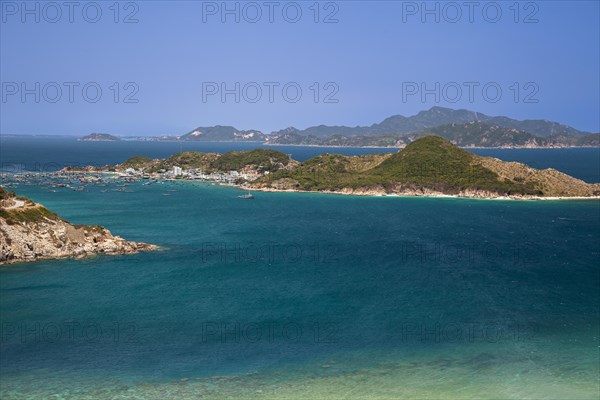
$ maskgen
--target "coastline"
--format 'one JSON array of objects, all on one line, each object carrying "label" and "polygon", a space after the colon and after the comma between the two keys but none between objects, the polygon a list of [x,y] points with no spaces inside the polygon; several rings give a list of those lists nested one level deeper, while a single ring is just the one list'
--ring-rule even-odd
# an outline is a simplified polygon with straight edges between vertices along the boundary
[{"label": "coastline", "polygon": [[[594,196],[548,196],[514,195],[508,196],[495,194],[485,191],[466,191],[459,194],[448,194],[440,192],[427,190],[421,191],[409,191],[397,193],[388,193],[382,190],[354,190],[350,189],[333,191],[315,191],[292,189],[280,189],[269,187],[254,187],[247,184],[239,184],[205,180],[193,179],[163,178],[156,180],[159,182],[179,182],[184,183],[213,185],[234,188],[243,191],[295,193],[301,193],[324,194],[369,197],[402,197],[413,198],[417,197],[434,198],[479,199],[482,200],[519,200],[523,201],[540,200],[553,201],[576,200],[600,200],[600,195]],[[78,170],[72,170],[67,172],[79,174],[102,174],[120,176],[124,174],[118,172]],[[139,182],[144,181],[140,178]]]},{"label": "coastline", "polygon": [[595,200],[600,199],[600,195],[582,196],[547,196],[525,195],[501,195],[497,193],[481,190],[468,189],[457,194],[450,194],[436,191],[425,188],[414,190],[395,192],[386,192],[383,188],[361,189],[346,188],[337,190],[307,190],[267,187],[254,186],[253,181],[241,183],[205,180],[203,179],[185,179],[173,177],[143,177],[139,176],[133,177],[122,172],[97,169],[88,168],[66,170],[66,167],[56,172],[65,174],[100,175],[117,178],[123,177],[128,178],[132,178],[137,182],[142,182],[146,179],[152,179],[157,182],[183,182],[195,184],[206,184],[231,187],[244,191],[273,192],[283,192],[314,193],[378,197],[418,197],[441,198],[483,199],[488,200],[546,200],[551,201],[574,200]]},{"label": "coastline", "polygon": [[[109,255],[136,254],[140,252],[160,250],[159,246],[142,242],[129,241],[119,236],[112,234],[107,228],[97,225],[87,225],[73,224],[61,218],[38,203],[9,196],[2,199],[0,210],[0,266],[31,262],[48,259],[60,259],[64,258],[79,259],[101,254]],[[1,193],[6,196],[6,192]]]},{"label": "coastline", "polygon": [[[542,149],[546,150],[553,149],[598,149],[598,146],[538,146],[534,147],[524,146],[508,146],[490,147],[468,146],[465,147],[461,146],[456,146],[465,150],[472,149],[522,149]],[[303,147],[332,148],[338,148],[361,149],[363,148],[368,149],[396,149],[400,150],[407,146],[397,147],[399,146],[352,146],[330,145],[300,144],[273,144],[265,142],[262,145],[269,146]]]},{"label": "coastline", "polygon": [[165,249],[160,246],[138,242],[134,242],[138,245],[145,245],[145,247],[136,249],[135,251],[112,252],[94,252],[81,255],[62,255],[54,256],[50,255],[46,256],[38,256],[34,259],[15,259],[0,261],[0,268],[11,266],[15,266],[23,264],[28,264],[42,261],[57,260],[76,260],[89,259],[104,256],[110,256],[108,257],[141,254],[139,253],[147,252],[164,251]]},{"label": "coastline", "polygon": [[368,149],[395,149],[399,150],[405,147],[389,146],[352,146],[330,145],[303,144],[276,144],[278,143],[273,144],[265,142],[263,142],[262,145],[272,147],[276,146],[293,147],[305,147],[328,148],[338,148],[359,149],[363,148]]},{"label": "coastline", "polygon": [[467,199],[490,200],[503,200],[530,201],[541,200],[552,201],[575,200],[600,200],[600,196],[575,196],[571,197],[551,196],[546,197],[540,196],[482,196],[477,194],[480,192],[468,192],[456,195],[452,194],[446,194],[439,192],[430,192],[420,193],[412,192],[390,193],[372,190],[368,191],[345,191],[341,190],[335,191],[312,191],[288,189],[262,188],[245,187],[240,185],[233,185],[238,189],[246,191],[271,192],[294,193],[305,193],[320,194],[339,195],[369,197],[397,197],[416,198],[420,197],[429,198],[444,198]]}]

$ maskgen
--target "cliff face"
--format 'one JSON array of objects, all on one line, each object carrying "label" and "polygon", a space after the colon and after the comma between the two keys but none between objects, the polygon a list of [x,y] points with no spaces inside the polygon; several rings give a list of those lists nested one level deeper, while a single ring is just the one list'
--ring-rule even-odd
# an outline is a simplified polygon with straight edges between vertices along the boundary
[{"label": "cliff face", "polygon": [[113,236],[107,229],[99,226],[90,226],[74,225],[62,219],[42,206],[27,200],[12,199],[4,192],[3,206],[0,210],[0,265],[18,262],[25,262],[53,258],[64,258],[68,257],[79,258],[96,254],[132,254],[140,251],[155,250],[156,246],[143,243],[131,242],[117,236]]}]

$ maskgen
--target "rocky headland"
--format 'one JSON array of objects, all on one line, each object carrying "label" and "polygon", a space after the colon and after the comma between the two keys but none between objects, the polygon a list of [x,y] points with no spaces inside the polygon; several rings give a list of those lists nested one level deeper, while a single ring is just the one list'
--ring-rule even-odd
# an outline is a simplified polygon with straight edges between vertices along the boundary
[{"label": "rocky headland", "polygon": [[0,187],[0,265],[7,264],[57,258],[80,258],[97,254],[131,254],[143,251],[155,250],[159,247],[150,244],[128,241],[120,237],[112,235],[110,231],[103,227],[71,224],[43,206],[23,197],[18,196]]}]

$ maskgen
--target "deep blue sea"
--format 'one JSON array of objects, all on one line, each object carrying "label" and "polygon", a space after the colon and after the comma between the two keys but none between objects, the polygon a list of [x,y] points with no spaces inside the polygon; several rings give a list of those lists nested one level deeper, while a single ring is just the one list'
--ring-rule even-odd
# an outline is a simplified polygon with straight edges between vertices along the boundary
[{"label": "deep blue sea", "polygon": [[[162,245],[161,252],[18,264],[0,268],[0,399],[442,399],[598,399],[600,364],[600,201],[515,201],[436,198],[380,197],[376,198],[300,193],[256,193],[254,201],[238,200],[238,189],[199,183],[173,182],[148,186],[133,184],[128,192],[104,192],[93,186],[81,192],[66,190],[53,191],[23,183],[14,190],[36,200],[73,223],[103,225],[123,238]],[[3,165],[118,163],[135,154],[161,158],[179,150],[179,143],[121,142],[79,142],[69,139],[4,138],[0,140]],[[481,154],[555,168],[590,182],[600,182],[600,151],[596,149],[557,150],[477,150]],[[285,146],[284,151],[301,160],[326,151],[358,155],[382,149],[329,149]],[[251,144],[184,144],[184,150],[224,151],[257,147]]]}]

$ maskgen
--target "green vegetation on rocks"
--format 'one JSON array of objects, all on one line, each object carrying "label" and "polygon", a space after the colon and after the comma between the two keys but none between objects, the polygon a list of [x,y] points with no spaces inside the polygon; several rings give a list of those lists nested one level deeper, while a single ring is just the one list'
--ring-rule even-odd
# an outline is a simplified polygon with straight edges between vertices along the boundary
[{"label": "green vegetation on rocks", "polygon": [[268,149],[256,149],[249,151],[245,151],[229,152],[224,154],[215,160],[211,165],[215,170],[222,171],[239,170],[248,166],[254,166],[263,171],[274,171],[288,164],[290,160],[289,156],[279,151]]},{"label": "green vegetation on rocks", "polygon": [[161,161],[151,169],[151,172],[162,170],[168,170],[176,166],[180,167],[183,169],[196,169],[209,170],[211,164],[219,155],[216,153],[192,152],[182,152],[173,155],[164,160]]},{"label": "green vegetation on rocks", "polygon": [[113,236],[108,230],[98,225],[73,225],[46,208],[26,198],[0,188],[0,253],[0,265],[17,262],[34,261],[41,259],[52,258],[73,257],[78,258],[94,254],[129,254],[147,250],[154,250],[158,247],[144,243],[130,242],[117,236]]},{"label": "green vegetation on rocks", "polygon": [[163,170],[169,170],[176,166],[180,167],[185,170],[190,169],[198,169],[208,172],[225,172],[233,170],[240,170],[246,167],[252,166],[262,171],[275,171],[288,165],[290,161],[289,156],[281,152],[270,149],[256,149],[248,151],[242,151],[230,152],[222,154],[215,153],[193,152],[193,151],[177,153],[163,160],[155,160],[145,157],[138,156],[130,158],[122,164],[116,167],[116,169],[122,171],[128,168],[132,168],[142,170],[149,173],[156,172]]},{"label": "green vegetation on rocks", "polygon": [[123,169],[124,168],[132,168],[136,169],[139,168],[144,167],[151,164],[154,160],[148,157],[140,156],[135,156],[130,158],[122,164]]},{"label": "green vegetation on rocks", "polygon": [[346,187],[351,186],[353,182],[360,178],[364,172],[374,167],[390,156],[387,154],[375,154],[360,156],[347,156],[335,154],[324,154],[310,159],[300,164],[292,170],[281,170],[264,178],[260,179],[259,182],[268,184],[281,179],[285,179],[289,182],[295,182],[294,188],[302,190],[336,190]]},{"label": "green vegetation on rocks", "polygon": [[63,220],[58,215],[42,206],[35,206],[33,207],[7,209],[0,209],[0,217],[5,220],[7,224],[12,225],[19,223],[41,222],[47,219],[55,221]]}]

